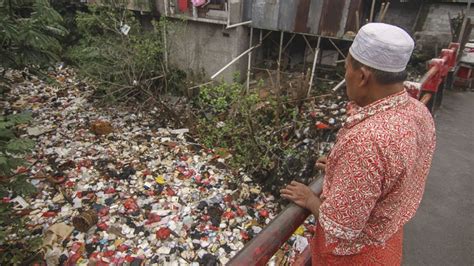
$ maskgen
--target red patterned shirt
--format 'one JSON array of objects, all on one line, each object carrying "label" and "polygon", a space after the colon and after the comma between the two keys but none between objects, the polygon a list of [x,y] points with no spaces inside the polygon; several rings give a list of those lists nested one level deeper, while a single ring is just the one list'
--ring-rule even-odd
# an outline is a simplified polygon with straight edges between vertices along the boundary
[{"label": "red patterned shirt", "polygon": [[345,125],[338,133],[337,141],[329,156],[321,199],[323,202],[320,208],[319,223],[325,233],[326,245],[333,246],[332,253],[336,255],[345,255],[358,254],[367,246],[381,246],[409,220],[413,217],[421,201],[435,146],[435,132],[433,119],[426,107],[403,91],[375,102],[363,108],[359,107],[352,108]]}]

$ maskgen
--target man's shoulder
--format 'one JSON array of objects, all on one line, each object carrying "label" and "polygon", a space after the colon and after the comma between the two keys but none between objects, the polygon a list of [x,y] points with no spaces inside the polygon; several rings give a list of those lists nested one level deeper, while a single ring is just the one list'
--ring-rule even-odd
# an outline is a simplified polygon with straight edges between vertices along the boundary
[{"label": "man's shoulder", "polygon": [[430,120],[432,120],[432,116],[426,105],[421,102],[415,98],[409,97],[408,104],[409,107],[413,108],[413,110],[414,110],[421,115]]},{"label": "man's shoulder", "polygon": [[352,128],[347,136],[351,138],[360,139],[371,140],[375,142],[382,142],[386,141],[390,142],[411,136],[418,135],[429,135],[434,134],[434,121],[429,111],[422,103],[415,99],[410,98],[408,102],[403,106],[386,111],[369,118]]},{"label": "man's shoulder", "polygon": [[416,129],[420,131],[421,134],[434,134],[435,129],[433,116],[425,105],[421,102],[415,99],[410,97],[410,98],[407,104],[407,107],[403,114],[406,118]]},{"label": "man's shoulder", "polygon": [[404,130],[416,130],[412,126],[415,124],[425,124],[428,126],[434,126],[433,118],[427,107],[419,101],[411,97],[409,97],[408,101],[404,104],[394,108],[381,113],[370,118],[364,123],[363,128],[373,131],[374,128],[380,130],[387,131],[392,131],[392,129]]}]

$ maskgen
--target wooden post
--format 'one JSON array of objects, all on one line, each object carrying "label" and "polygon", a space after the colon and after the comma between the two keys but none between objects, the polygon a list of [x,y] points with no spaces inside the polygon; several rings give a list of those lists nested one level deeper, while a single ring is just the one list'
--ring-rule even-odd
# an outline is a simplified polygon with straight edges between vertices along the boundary
[{"label": "wooden post", "polygon": [[[251,51],[248,55],[248,64],[247,73],[246,88],[246,92],[248,95],[250,84],[251,66],[252,54],[252,53]],[[253,27],[251,27],[250,30],[250,34],[249,47],[252,47],[253,41]]]},{"label": "wooden post", "polygon": [[281,107],[282,109],[281,102],[281,60],[283,45],[284,33],[285,32],[281,31],[279,47],[279,53],[277,65],[277,80],[276,84],[277,94],[277,99],[276,118],[276,123],[278,127],[280,124],[280,123]]},{"label": "wooden post", "polygon": [[167,40],[167,17],[165,21],[164,21],[162,29],[164,50],[164,58],[166,71],[168,71],[169,67],[168,49]]},{"label": "wooden post", "polygon": [[384,1],[381,5],[381,8],[379,12],[379,16],[378,21],[381,22],[382,20],[381,21],[382,15],[385,7],[385,3]]},{"label": "wooden post", "polygon": [[356,33],[359,31],[360,27],[360,17],[359,12],[360,11],[356,10]]},{"label": "wooden post", "polygon": [[321,36],[318,36],[318,40],[316,50],[314,59],[313,64],[311,76],[308,90],[307,95],[309,98],[313,84],[313,81],[315,76],[317,61],[319,57],[320,50],[320,46]]},{"label": "wooden post", "polygon": [[[467,4],[466,14],[464,16],[463,22],[460,33],[458,37],[458,43],[461,43],[462,46],[462,41],[462,40],[464,36],[464,32],[466,27],[467,22],[470,11],[471,4],[471,0],[468,0],[468,6]],[[460,47],[462,48],[464,47]]]},{"label": "wooden post", "polygon": [[370,15],[369,22],[373,22],[374,11],[375,5],[376,0],[372,0],[371,8],[370,13]]},{"label": "wooden post", "polygon": [[384,7],[383,12],[380,19],[380,22],[383,22],[384,19],[390,5],[390,2],[389,2],[385,5],[385,9]]}]

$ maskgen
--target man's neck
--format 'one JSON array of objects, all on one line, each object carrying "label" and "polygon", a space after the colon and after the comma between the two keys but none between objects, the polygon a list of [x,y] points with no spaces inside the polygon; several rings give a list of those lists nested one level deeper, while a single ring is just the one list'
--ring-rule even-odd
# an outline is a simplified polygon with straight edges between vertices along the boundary
[{"label": "man's neck", "polygon": [[368,105],[379,100],[400,92],[404,90],[403,83],[395,83],[397,84],[383,85],[376,85],[370,88],[369,91],[370,92],[368,96],[359,103],[356,103],[361,107],[363,107]]}]

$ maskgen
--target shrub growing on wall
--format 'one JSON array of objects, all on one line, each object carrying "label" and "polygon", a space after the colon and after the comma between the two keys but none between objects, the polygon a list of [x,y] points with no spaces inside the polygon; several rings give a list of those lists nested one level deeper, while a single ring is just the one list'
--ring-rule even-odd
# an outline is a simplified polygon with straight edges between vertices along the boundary
[{"label": "shrub growing on wall", "polygon": [[164,49],[161,31],[164,21],[152,21],[153,29],[145,30],[133,12],[126,9],[125,1],[106,1],[101,5],[89,5],[88,12],[78,12],[76,16],[76,23],[78,32],[81,36],[77,45],[71,47],[67,54],[68,59],[79,67],[80,72],[96,81],[100,92],[106,95],[110,100],[126,100],[138,96],[145,98],[156,97],[168,87],[168,82],[176,76],[167,71],[164,60]]}]

